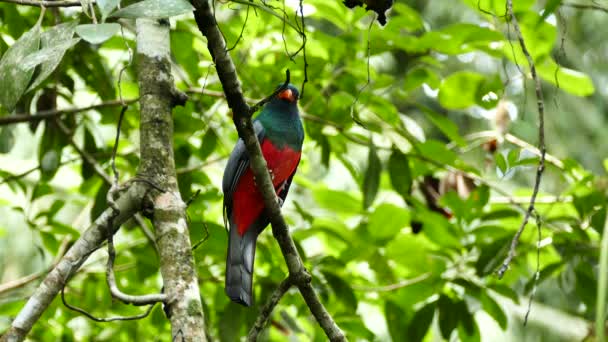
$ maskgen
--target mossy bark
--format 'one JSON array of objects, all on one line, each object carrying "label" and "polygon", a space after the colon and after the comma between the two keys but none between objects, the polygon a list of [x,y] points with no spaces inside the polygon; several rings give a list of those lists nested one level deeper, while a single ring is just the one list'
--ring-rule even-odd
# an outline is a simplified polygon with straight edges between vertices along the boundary
[{"label": "mossy bark", "polygon": [[173,155],[173,125],[172,110],[174,106],[185,102],[185,96],[175,89],[171,72],[169,54],[169,23],[162,20],[137,19],[136,23],[137,31],[137,66],[140,95],[141,118],[140,125],[140,141],[141,159],[138,171],[138,177],[153,183],[157,191],[153,191],[148,195],[149,205],[153,210],[152,221],[156,231],[156,237],[159,248],[161,274],[164,282],[164,290],[168,297],[166,308],[171,323],[173,340],[183,341],[205,341],[204,319],[200,297],[197,276],[195,271],[186,215],[186,206],[179,193]]}]

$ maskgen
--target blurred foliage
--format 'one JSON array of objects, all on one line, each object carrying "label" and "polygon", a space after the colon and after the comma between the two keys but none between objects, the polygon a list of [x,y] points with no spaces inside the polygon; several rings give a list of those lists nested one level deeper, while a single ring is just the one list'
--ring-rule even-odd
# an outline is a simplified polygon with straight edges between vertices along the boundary
[{"label": "blurred foliage", "polygon": [[[360,7],[349,9],[339,1],[303,0],[304,21],[293,13],[300,13],[298,1],[234,1],[215,3],[216,15],[249,99],[263,98],[283,80],[284,70],[290,68],[294,84],[308,76],[300,103],[307,134],[301,166],[283,211],[324,304],[351,340],[414,341],[580,340],[589,334],[596,311],[599,244],[606,216],[605,119],[608,82],[605,36],[608,18],[603,12],[561,6],[561,1],[513,1],[524,37],[542,79],[546,102],[548,151],[555,156],[547,165],[536,210],[542,220],[530,223],[522,236],[516,258],[502,281],[494,274],[523,218],[538,159],[528,145],[537,142],[536,102],[528,68],[511,26],[505,21],[503,0],[463,0],[434,5],[415,0],[395,2],[384,28],[375,22],[375,14]],[[192,242],[204,241],[194,253],[210,336],[222,341],[235,341],[252,326],[260,307],[287,274],[283,259],[269,231],[259,237],[254,283],[255,307],[243,308],[228,301],[222,285],[227,241],[222,222],[220,185],[224,162],[237,138],[209,52],[185,1],[173,0],[170,14],[158,8],[158,0],[115,8],[119,1],[98,1],[98,25],[78,8],[49,9],[39,21],[40,9],[0,2],[0,115],[25,114],[70,107],[82,107],[120,97],[135,99],[139,93],[128,50],[135,48],[133,17],[145,12],[154,18],[172,14],[171,48],[177,85],[191,96],[185,107],[175,108],[175,158],[183,200],[200,190],[200,194],[188,209]],[[108,187],[81,157],[52,120],[0,127],[0,284],[46,269],[58,255],[103,210]],[[35,341],[149,341],[170,339],[170,326],[159,306],[149,317],[137,322],[95,323],[65,308],[58,299],[48,308],[29,336]],[[124,292],[140,294],[159,291],[162,285],[155,251],[135,224],[129,221],[117,235],[117,277]],[[98,316],[135,314],[141,310],[111,300],[104,279],[105,251],[94,254],[66,288],[66,299]],[[60,121],[72,131],[72,139],[109,171],[109,159],[119,108],[111,106],[64,116]],[[324,341],[325,337],[297,292],[292,290],[282,299],[262,340]],[[132,105],[125,115],[117,161],[123,182],[135,174],[138,163],[138,106]],[[38,282],[0,294],[0,332],[6,329]],[[540,276],[528,327],[520,325],[532,287],[539,252]],[[306,62],[298,26],[306,24]],[[127,65],[121,84],[117,86],[120,70]]]}]

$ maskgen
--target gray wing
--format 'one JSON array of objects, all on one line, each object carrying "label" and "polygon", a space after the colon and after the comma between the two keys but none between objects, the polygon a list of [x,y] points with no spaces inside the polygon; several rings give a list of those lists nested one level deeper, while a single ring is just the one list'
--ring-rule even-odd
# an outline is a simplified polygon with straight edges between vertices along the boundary
[{"label": "gray wing", "polygon": [[[243,140],[240,137],[230,156],[226,165],[223,177],[222,187],[224,195],[224,212],[227,217],[229,217],[232,209],[232,196],[240,178],[245,172],[249,166],[249,157]],[[259,121],[254,121],[253,126],[259,142],[261,142],[264,136],[264,129],[262,125]]]}]

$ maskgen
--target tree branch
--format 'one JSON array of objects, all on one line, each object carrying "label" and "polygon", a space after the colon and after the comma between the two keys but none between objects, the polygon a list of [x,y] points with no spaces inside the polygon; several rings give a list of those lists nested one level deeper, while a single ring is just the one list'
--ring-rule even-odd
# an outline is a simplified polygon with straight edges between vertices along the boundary
[{"label": "tree branch", "polygon": [[273,235],[279,244],[288,268],[291,280],[299,289],[313,315],[331,341],[345,341],[346,337],[329,314],[317,296],[311,284],[311,277],[306,270],[298,253],[280,209],[275,191],[250,118],[251,110],[242,93],[240,83],[232,60],[226,49],[226,44],[213,15],[209,0],[190,0],[195,8],[194,16],[200,30],[208,41],[208,48],[212,56],[229,106],[233,112],[233,119],[239,135],[244,142],[250,158],[250,167],[253,172],[258,188],[261,192],[266,210],[271,222]]},{"label": "tree branch", "polygon": [[165,302],[167,298],[165,294],[133,295],[129,295],[122,292],[118,287],[116,283],[113,267],[114,267],[115,251],[112,234],[108,234],[108,259],[106,271],[106,278],[108,286],[113,297],[120,300],[125,303],[139,306],[158,303],[156,302]]},{"label": "tree branch", "polygon": [[604,7],[594,4],[588,4],[568,3],[562,3],[561,6],[575,8],[575,9],[586,10],[595,10],[602,11],[606,13],[608,13],[608,8]]},{"label": "tree branch", "polygon": [[20,5],[32,6],[37,7],[44,7],[48,8],[53,7],[74,7],[81,6],[81,2],[78,0],[59,0],[55,1],[35,0],[0,0],[0,2],[10,3]]},{"label": "tree branch", "polygon": [[[120,106],[123,104],[118,100],[112,100],[84,107],[76,107],[63,109],[42,111],[31,114],[19,114],[4,116],[0,117],[0,126],[19,123],[43,120],[47,119],[56,118],[70,114],[76,114],[85,111],[109,107]],[[135,103],[139,99],[128,99],[123,101],[127,104]]]},{"label": "tree branch", "polygon": [[[115,201],[121,212],[112,220],[110,219],[114,216],[112,208],[106,209],[72,246],[61,260],[53,269],[34,293],[12,323],[8,331],[0,338],[0,342],[23,341],[29,331],[55,297],[62,289],[70,278],[81,266],[91,253],[98,249],[106,239],[108,230],[114,232],[128,219],[140,209],[141,201],[148,188],[138,183],[134,183]],[[108,227],[111,220],[112,226]]]},{"label": "tree branch", "polygon": [[247,337],[247,341],[253,342],[257,341],[259,333],[263,330],[272,313],[272,312],[280,300],[293,284],[290,278],[288,277],[280,283],[276,290],[273,293],[266,304],[261,308],[260,313],[257,318],[253,326],[250,330]]},{"label": "tree branch", "polygon": [[137,52],[136,54],[138,82],[140,91],[140,137],[141,159],[138,170],[138,178],[147,180],[164,191],[151,193],[146,200],[146,206],[153,209],[152,220],[156,233],[160,257],[160,268],[164,284],[164,292],[168,298],[165,308],[171,323],[173,338],[189,341],[206,341],[203,312],[196,272],[194,266],[186,214],[186,206],[181,197],[178,189],[173,150],[173,125],[172,110],[175,105],[184,104],[186,95],[176,90],[171,73],[169,36],[170,28],[168,20],[136,19],[136,27]]},{"label": "tree branch", "polygon": [[545,167],[545,156],[546,152],[544,126],[544,102],[541,81],[537,74],[535,65],[532,57],[527,49],[518,21],[513,11],[513,5],[512,0],[507,0],[507,13],[512,23],[522,51],[526,58],[533,79],[535,83],[535,90],[537,101],[538,119],[539,123],[538,134],[538,148],[540,152],[540,159],[538,164],[534,186],[528,208],[525,213],[524,218],[518,230],[512,240],[508,255],[497,272],[499,278],[502,278],[504,274],[507,270],[516,253],[516,249],[518,245],[519,239],[535,209],[534,204],[538,194],[543,172]]}]

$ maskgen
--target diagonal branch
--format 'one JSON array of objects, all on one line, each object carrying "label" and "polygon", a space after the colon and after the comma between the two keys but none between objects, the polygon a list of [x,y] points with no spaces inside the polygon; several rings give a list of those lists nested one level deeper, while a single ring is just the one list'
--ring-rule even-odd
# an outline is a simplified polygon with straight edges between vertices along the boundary
[{"label": "diagonal branch", "polygon": [[[114,232],[123,223],[139,210],[141,201],[147,191],[147,187],[135,182],[115,201],[121,212],[112,220],[110,219],[114,216],[112,208],[106,209],[72,246],[61,260],[46,277],[42,283],[32,295],[24,307],[13,321],[8,331],[0,338],[0,342],[17,341],[22,341],[35,323],[50,304],[55,297],[63,288],[72,275],[76,272],[88,257],[92,253],[100,247],[106,239],[108,230]],[[111,220],[113,225],[109,226]]]},{"label": "diagonal branch", "polygon": [[313,315],[331,341],[345,341],[346,337],[322,304],[311,284],[311,277],[306,270],[296,248],[295,244],[289,232],[288,227],[281,213],[276,194],[258,141],[253,129],[251,118],[251,109],[248,105],[242,93],[240,83],[232,60],[226,49],[226,44],[213,15],[209,0],[190,0],[195,8],[194,16],[199,28],[208,41],[208,48],[212,56],[229,106],[233,112],[233,119],[239,135],[243,140],[250,158],[250,165],[263,198],[266,210],[272,225],[272,232],[280,247],[288,268],[291,281],[297,286]]},{"label": "diagonal branch", "polygon": [[293,285],[291,278],[288,277],[280,283],[276,290],[273,293],[266,304],[261,308],[260,313],[255,322],[254,325],[250,330],[247,337],[247,341],[253,342],[257,341],[259,333],[263,330],[272,313],[272,312],[278,303],[285,294]]}]

